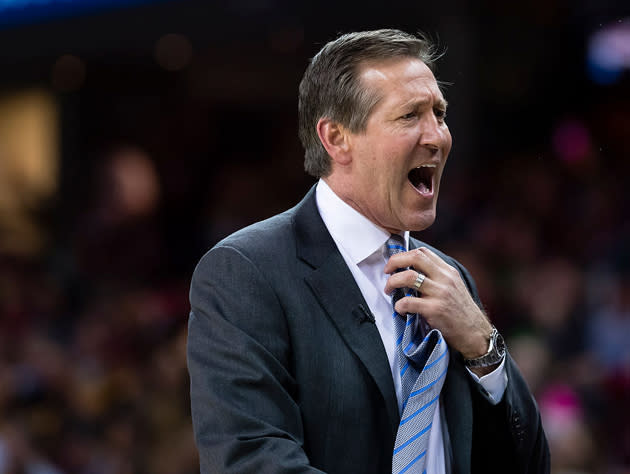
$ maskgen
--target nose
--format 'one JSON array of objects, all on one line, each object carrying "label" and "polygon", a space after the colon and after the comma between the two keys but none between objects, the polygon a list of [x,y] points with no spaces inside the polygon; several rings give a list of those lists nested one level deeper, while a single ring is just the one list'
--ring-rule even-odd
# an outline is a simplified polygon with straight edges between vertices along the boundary
[{"label": "nose", "polygon": [[450,148],[451,137],[447,126],[445,122],[438,119],[433,112],[426,114],[420,122],[420,129],[419,144],[435,152],[442,148]]}]

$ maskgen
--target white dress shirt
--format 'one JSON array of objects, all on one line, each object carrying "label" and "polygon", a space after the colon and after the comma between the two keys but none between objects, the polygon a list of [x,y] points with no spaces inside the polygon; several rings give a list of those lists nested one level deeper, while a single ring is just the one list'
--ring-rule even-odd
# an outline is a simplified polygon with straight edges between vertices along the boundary
[{"label": "white dress shirt", "polygon": [[[384,245],[390,236],[389,232],[376,225],[337,196],[324,180],[319,180],[316,190],[316,200],[319,212],[326,226],[351,272],[366,302],[375,318],[375,322],[388,357],[398,401],[399,409],[402,405],[401,394],[401,384],[395,345],[396,340],[394,323],[391,317],[391,296],[384,292],[388,276],[383,270],[387,260],[384,251]],[[426,469],[427,474],[446,474],[444,445],[439,402],[438,400],[429,439]],[[486,392],[490,403],[497,404],[501,399],[508,383],[503,361],[496,370],[480,378],[469,371],[474,380],[482,385]],[[409,232],[405,232],[404,237],[408,249]]]}]

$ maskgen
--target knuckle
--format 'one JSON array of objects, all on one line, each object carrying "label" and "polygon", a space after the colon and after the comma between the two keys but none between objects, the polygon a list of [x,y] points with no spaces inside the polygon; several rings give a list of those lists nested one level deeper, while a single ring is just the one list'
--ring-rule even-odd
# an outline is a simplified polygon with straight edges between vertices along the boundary
[{"label": "knuckle", "polygon": [[449,284],[439,283],[436,286],[435,293],[437,298],[441,301],[445,299],[448,296],[449,292]]},{"label": "knuckle", "polygon": [[446,275],[449,283],[451,285],[456,285],[459,280],[460,279],[458,271],[452,267],[450,267],[447,271]]}]

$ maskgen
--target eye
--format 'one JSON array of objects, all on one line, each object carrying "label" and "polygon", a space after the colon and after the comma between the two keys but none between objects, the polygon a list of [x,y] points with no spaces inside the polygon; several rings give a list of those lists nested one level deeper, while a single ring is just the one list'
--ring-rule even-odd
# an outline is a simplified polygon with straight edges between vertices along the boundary
[{"label": "eye", "polygon": [[439,122],[444,122],[444,121],[446,117],[446,110],[437,108],[438,109],[434,109],[434,113]]},{"label": "eye", "polygon": [[402,120],[410,120],[416,117],[416,112],[409,112],[411,113],[404,114],[404,115],[400,117]]}]

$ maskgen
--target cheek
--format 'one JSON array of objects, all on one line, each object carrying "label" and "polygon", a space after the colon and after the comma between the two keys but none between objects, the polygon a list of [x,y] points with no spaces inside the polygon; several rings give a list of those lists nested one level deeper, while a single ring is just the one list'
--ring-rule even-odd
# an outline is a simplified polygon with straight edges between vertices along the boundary
[{"label": "cheek", "polygon": [[448,155],[451,149],[452,143],[452,137],[449,130],[448,126],[445,125],[445,129],[444,134],[445,135],[444,140],[445,144],[444,146],[444,150],[445,156]]}]

